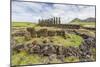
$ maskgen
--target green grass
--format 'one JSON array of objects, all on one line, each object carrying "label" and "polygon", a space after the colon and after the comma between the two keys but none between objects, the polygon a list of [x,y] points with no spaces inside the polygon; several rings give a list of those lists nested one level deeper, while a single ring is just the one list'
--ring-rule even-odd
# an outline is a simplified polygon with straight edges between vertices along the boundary
[{"label": "green grass", "polygon": [[25,43],[26,41],[24,36],[17,36],[13,38],[15,39],[17,44],[20,43]]},{"label": "green grass", "polygon": [[82,45],[80,44],[84,41],[83,40],[80,36],[73,34],[67,34],[66,37],[66,39],[62,38],[64,37],[56,36],[51,39],[53,40],[55,44],[59,44],[58,45],[67,47],[68,46],[77,46]]},{"label": "green grass", "polygon": [[[66,39],[61,36],[57,36],[47,37],[43,38],[45,37],[34,38],[28,41],[25,40],[24,37],[15,37],[15,38],[17,42],[17,44],[20,43],[30,43],[34,41],[38,42],[37,43],[42,45],[44,40],[45,42],[46,40],[47,45],[49,43],[52,43],[52,45],[65,46],[63,47],[72,46],[76,46],[77,47],[82,44],[83,40],[83,38],[77,35],[73,34],[66,34],[65,38],[66,36]],[[51,42],[51,41],[52,41],[53,42]]]},{"label": "green grass", "polygon": [[23,57],[24,58],[25,58],[27,54],[27,53],[23,51],[17,54],[12,55],[12,62],[11,60],[12,65],[19,65],[21,62]]},{"label": "green grass", "polygon": [[[38,64],[43,64],[48,62],[53,63],[60,63],[62,62],[58,59],[54,58],[53,59],[52,61],[49,61],[48,57],[40,57],[39,55],[35,54],[28,54],[27,52],[23,51],[22,51],[19,53],[14,52],[14,54],[12,56],[12,62],[11,60],[12,65],[23,65]],[[32,41],[36,40],[38,44],[39,43],[43,43],[44,40],[47,40],[47,43],[51,41],[49,40],[52,40],[54,45],[65,46],[65,47],[68,46],[77,46],[81,45],[81,44],[83,40],[80,36],[73,34],[66,34],[66,39],[64,39],[64,38],[60,36],[47,37],[43,38],[45,37],[35,38],[34,38],[30,41]],[[77,62],[78,60],[78,58],[74,57],[67,57],[66,59],[65,57],[65,62]],[[20,44],[20,42],[24,42],[24,38],[22,37],[16,37],[16,38]]]},{"label": "green grass", "polygon": [[[66,39],[61,36],[57,36],[47,37],[43,38],[45,37],[35,38],[34,38],[30,41],[28,42],[32,42],[35,41],[40,44],[43,44],[43,41],[46,41],[46,43],[52,43],[54,45],[64,46],[65,47],[70,46],[74,46],[79,47],[77,46],[81,45],[82,41],[83,43],[83,38],[77,35],[73,34],[66,34],[65,38],[66,36]],[[50,42],[51,41],[53,42]]]},{"label": "green grass", "polygon": [[14,54],[13,56],[12,54],[12,62],[11,60],[12,66],[15,65],[23,65],[36,64],[41,64],[41,57],[38,56],[40,55],[32,54],[28,54],[24,51],[22,51],[22,52]]},{"label": "green grass", "polygon": [[12,66],[17,65],[25,65],[38,64],[45,64],[49,62],[52,63],[60,63],[62,62],[58,59],[54,59],[53,57],[52,61],[49,61],[49,58],[46,56],[40,57],[39,55],[35,54],[29,54],[24,51],[23,51],[19,53],[14,53],[16,54],[12,55],[12,62],[11,60]]},{"label": "green grass", "polygon": [[85,27],[95,27],[95,24],[97,23],[93,22],[72,22],[68,24],[78,24]]},{"label": "green grass", "polygon": [[[29,41],[27,41],[26,42],[25,37],[15,37],[15,38],[17,41],[17,43],[29,43],[35,41],[33,40],[37,41],[37,43],[43,44],[43,40],[44,42],[46,39],[47,43],[52,43],[50,41],[52,40],[53,45],[57,45],[66,47],[69,46],[77,46],[77,47],[82,44],[83,40],[83,38],[77,35],[73,34],[66,34],[64,39],[62,36],[56,36],[48,37],[44,37],[34,38]],[[12,58],[12,62],[11,60],[12,65],[22,65],[37,64],[42,64],[48,61],[48,57],[42,57],[42,59],[39,55],[33,54],[28,54],[24,51],[19,52],[21,53],[16,53],[16,52],[13,54],[11,58]],[[42,28],[40,27],[35,24],[28,22],[13,22],[12,25],[14,27],[19,27],[17,28],[24,27],[36,27],[36,29]],[[79,58],[75,57],[67,57],[63,60],[66,62],[78,62],[79,60]],[[85,23],[81,22],[77,22],[79,23],[71,23],[74,24],[79,24],[83,26],[89,25],[92,26],[90,27],[95,26],[95,23],[90,22],[92,23],[83,22]],[[61,61],[57,59],[52,58],[54,59],[50,62],[53,63],[61,63]],[[94,54],[95,53],[95,49],[93,49]],[[90,34],[91,33],[92,35],[92,32],[88,33]]]},{"label": "green grass", "polygon": [[36,25],[36,24],[29,22],[12,22],[12,26],[15,27],[35,27]]},{"label": "green grass", "polygon": [[[22,51],[22,52],[14,54],[13,56],[12,54],[12,58],[11,62],[12,66],[17,65],[26,65],[39,64],[45,64],[49,62],[50,63],[62,63],[61,60],[60,60],[56,58],[52,58],[51,62],[47,56],[40,57],[39,55],[35,54],[28,54],[24,51]],[[78,62],[79,60],[79,58],[75,57],[71,57],[73,56],[64,58],[64,62]]]},{"label": "green grass", "polygon": [[69,57],[67,57],[63,60],[66,62],[79,62],[79,58],[71,56]]},{"label": "green grass", "polygon": [[20,65],[24,65],[35,64],[41,64],[41,60],[40,62],[41,58],[42,57],[38,57],[40,56],[35,54],[33,55],[29,55],[24,58],[23,61],[21,61]]}]

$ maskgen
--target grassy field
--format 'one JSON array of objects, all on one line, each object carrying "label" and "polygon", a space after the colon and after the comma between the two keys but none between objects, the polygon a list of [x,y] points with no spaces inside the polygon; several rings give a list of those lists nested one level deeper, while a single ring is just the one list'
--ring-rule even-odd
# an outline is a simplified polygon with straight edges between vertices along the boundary
[{"label": "grassy field", "polygon": [[[47,44],[48,43],[52,43],[52,45],[57,45],[67,47],[69,46],[78,47],[81,45],[84,40],[83,39],[81,36],[74,34],[70,34],[68,33],[64,36],[66,37],[61,36],[43,37],[31,38],[31,39],[27,41],[24,36],[20,37],[21,36],[15,36],[14,38],[17,42],[17,44],[22,43],[26,43],[24,44],[30,43],[34,41],[35,41],[40,44],[42,45],[44,42],[45,40]],[[16,53],[16,52],[13,54],[11,58],[12,58],[12,62],[11,60],[12,65],[22,65],[37,64],[42,64],[47,62],[48,61],[48,57],[40,57],[39,55],[35,54],[28,54],[24,51],[19,52],[21,53]],[[39,29],[44,28],[36,25],[36,24],[29,22],[13,22],[12,25],[13,29],[15,26],[15,28],[19,28],[18,30],[22,29],[20,28],[22,27],[26,27],[24,28],[29,27],[34,27],[35,29]],[[84,26],[95,27],[95,23],[93,22],[88,22],[90,23],[84,22],[74,22],[69,24],[78,24],[82,26]],[[79,60],[79,58],[75,57],[66,57],[68,58],[64,58],[64,62],[78,62]],[[78,32],[87,32],[87,34],[91,35],[93,34],[94,36],[94,33],[90,31],[84,30],[78,30]],[[54,59],[50,62],[53,63],[60,63],[62,62],[58,59]],[[51,29],[55,30],[53,29],[57,29],[55,28],[48,27],[49,31]],[[93,50],[94,52],[96,51],[94,50]]]},{"label": "grassy field", "polygon": [[12,22],[12,26],[15,27],[33,27],[37,25],[31,22]]},{"label": "grassy field", "polygon": [[[12,55],[12,62],[11,60],[12,66],[15,65],[26,65],[39,64],[44,64],[49,62],[52,63],[62,63],[60,59],[54,58],[50,61],[48,57],[46,56],[44,56],[42,57],[36,54],[29,54],[23,51],[22,52]],[[64,60],[64,62],[78,62],[79,60],[79,58],[75,57],[71,57],[73,56],[69,57],[66,57]]]},{"label": "grassy field", "polygon": [[22,52],[14,54],[13,56],[12,54],[12,62],[11,60],[13,66],[14,65],[25,65],[34,64],[38,64],[42,62],[40,60],[42,59],[38,56],[40,55],[34,55],[36,54],[30,55],[24,51],[22,51]]},{"label": "grassy field", "polygon": [[[66,34],[66,39],[64,39],[64,38],[60,36],[47,37],[43,38],[45,37],[39,38],[34,38],[27,42],[30,42],[35,40],[39,43],[43,43],[43,40],[48,40],[48,41],[52,40],[54,42],[52,43],[58,45],[62,46],[60,45],[65,46],[79,46],[82,42],[83,41],[82,37],[79,36],[74,34]],[[13,22],[12,25],[14,27],[20,28],[21,27],[32,27],[30,26],[37,28],[35,29],[42,28],[40,27],[35,24],[28,22]],[[22,43],[25,42],[25,37],[14,37],[18,43]],[[50,29],[55,29],[53,28],[47,27]]]},{"label": "grassy field", "polygon": [[96,23],[94,22],[71,22],[68,24],[78,24],[85,27],[95,27]]},{"label": "grassy field", "polygon": [[[20,37],[15,37],[16,41],[19,43],[29,43],[35,41],[39,44],[43,44],[44,40],[45,41],[47,42],[45,43],[52,43],[52,45],[57,45],[66,47],[69,46],[74,46],[79,47],[77,46],[81,45],[82,41],[83,43],[83,38],[77,35],[73,34],[66,34],[66,38],[61,37],[63,36],[59,36],[45,37],[38,37],[40,38],[36,37],[38,38],[33,38],[30,40],[25,42],[25,38],[24,40],[23,37],[19,38]],[[51,41],[52,41],[53,42],[51,42]]]},{"label": "grassy field", "polygon": [[64,37],[59,36],[55,36],[51,38],[54,44],[56,44],[62,46],[62,45],[66,47],[69,46],[77,46],[78,48],[79,44],[80,46],[83,41],[82,37],[79,36],[74,34],[66,34],[66,39],[62,38]]},{"label": "grassy field", "polygon": [[68,57],[63,60],[66,62],[79,62],[80,61],[79,58],[71,56],[72,57]]}]

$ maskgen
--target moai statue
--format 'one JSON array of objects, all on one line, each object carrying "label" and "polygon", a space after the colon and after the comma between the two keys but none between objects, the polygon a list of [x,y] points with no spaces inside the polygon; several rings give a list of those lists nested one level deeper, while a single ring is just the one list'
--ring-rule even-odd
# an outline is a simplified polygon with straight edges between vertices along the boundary
[{"label": "moai statue", "polygon": [[59,16],[58,20],[58,24],[61,24],[61,21]]},{"label": "moai statue", "polygon": [[58,24],[57,18],[58,19],[56,16],[56,24]]},{"label": "moai statue", "polygon": [[47,19],[47,23],[50,24],[49,21],[49,19]]},{"label": "moai statue", "polygon": [[46,19],[45,21],[44,19],[44,23],[47,25]]},{"label": "moai statue", "polygon": [[48,24],[44,21],[46,20],[43,20],[44,25]]},{"label": "moai statue", "polygon": [[47,27],[48,24],[47,19],[45,19],[45,23]]},{"label": "moai statue", "polygon": [[50,23],[51,21],[53,25],[54,23],[53,19],[52,17]]},{"label": "moai statue", "polygon": [[41,20],[39,18],[38,23],[41,24]]},{"label": "moai statue", "polygon": [[43,18],[43,25],[46,25],[46,22]]},{"label": "moai statue", "polygon": [[41,19],[41,24],[43,24],[43,19]]},{"label": "moai statue", "polygon": [[50,26],[52,24],[51,17],[48,22],[49,22]]},{"label": "moai statue", "polygon": [[56,24],[56,22],[55,17],[53,18],[54,24]]},{"label": "moai statue", "polygon": [[44,18],[42,21],[44,26],[46,24]]}]

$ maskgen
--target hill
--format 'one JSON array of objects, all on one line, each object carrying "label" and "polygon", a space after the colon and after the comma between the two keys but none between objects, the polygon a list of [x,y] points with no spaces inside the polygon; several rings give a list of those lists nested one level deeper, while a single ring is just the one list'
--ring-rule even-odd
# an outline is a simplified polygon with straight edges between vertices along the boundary
[{"label": "hill", "polygon": [[71,22],[96,22],[96,18],[90,17],[83,20],[78,18],[73,19]]}]

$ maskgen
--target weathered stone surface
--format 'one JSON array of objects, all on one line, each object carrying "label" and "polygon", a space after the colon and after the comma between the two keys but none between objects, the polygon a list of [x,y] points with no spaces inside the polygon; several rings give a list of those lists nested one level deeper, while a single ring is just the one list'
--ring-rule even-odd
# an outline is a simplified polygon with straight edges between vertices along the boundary
[{"label": "weathered stone surface", "polygon": [[30,37],[41,37],[54,36],[65,36],[65,31],[63,30],[57,30],[53,31],[55,30],[42,29],[41,29],[37,31],[33,28],[29,28],[31,27],[27,28],[27,31],[31,33],[29,34],[30,33],[26,33],[32,36]]},{"label": "weathered stone surface", "polygon": [[32,48],[31,47],[29,52],[32,53],[40,54],[41,52],[40,46],[38,45],[34,45]]},{"label": "weathered stone surface", "polygon": [[56,34],[56,32],[54,31],[48,31],[48,36],[55,36]]},{"label": "weathered stone surface", "polygon": [[45,38],[48,34],[47,33],[47,29],[40,29],[40,30],[36,32],[38,38],[39,37],[44,36]]},{"label": "weathered stone surface", "polygon": [[26,30],[30,33],[31,37],[36,37],[37,36],[36,33],[37,33],[34,28],[30,27],[29,26]]},{"label": "weathered stone surface", "polygon": [[18,52],[23,51],[21,50],[26,50],[24,49],[24,45],[22,44],[17,44],[16,46],[12,48],[14,50]]},{"label": "weathered stone surface", "polygon": [[24,50],[31,54],[38,54],[42,56],[46,56],[50,57],[52,55],[56,55],[58,59],[59,59],[63,62],[65,57],[69,57],[72,56],[77,57],[81,60],[79,61],[88,61],[92,60],[91,57],[93,54],[92,50],[91,49],[95,48],[94,44],[95,46],[95,38],[91,37],[86,38],[88,39],[84,39],[84,42],[82,43],[83,44],[78,47],[72,46],[67,47],[55,45],[52,43],[48,43],[38,44],[38,43],[34,41],[35,42],[30,43],[23,45],[25,44],[20,44],[16,46],[13,47],[13,50],[15,50],[19,52],[22,50]]}]

